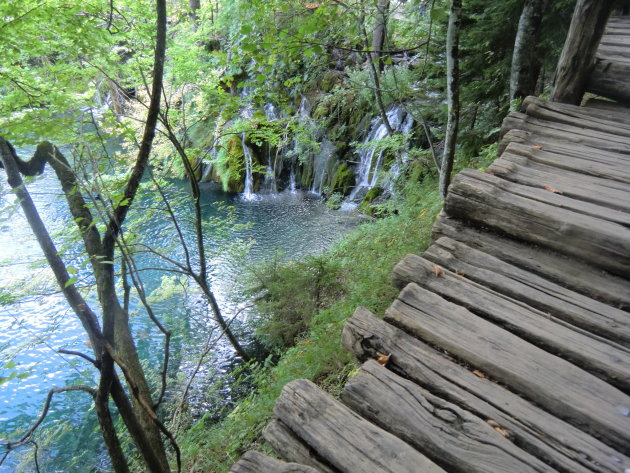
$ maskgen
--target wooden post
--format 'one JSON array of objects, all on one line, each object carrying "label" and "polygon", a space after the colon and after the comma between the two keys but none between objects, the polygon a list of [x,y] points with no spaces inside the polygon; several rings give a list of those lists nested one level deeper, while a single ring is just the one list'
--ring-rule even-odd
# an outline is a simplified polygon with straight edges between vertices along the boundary
[{"label": "wooden post", "polygon": [[551,97],[552,101],[575,104],[579,104],[585,91],[589,75],[595,63],[595,55],[600,41],[605,29],[608,18],[614,6],[614,1],[592,0],[578,0],[574,12],[568,35],[557,67],[553,92]]}]

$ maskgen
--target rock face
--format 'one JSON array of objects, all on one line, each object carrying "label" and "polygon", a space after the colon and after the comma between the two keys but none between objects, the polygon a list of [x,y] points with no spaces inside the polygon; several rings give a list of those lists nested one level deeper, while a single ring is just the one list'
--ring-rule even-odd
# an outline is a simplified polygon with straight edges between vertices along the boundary
[{"label": "rock face", "polygon": [[[391,156],[386,147],[378,146],[378,142],[387,136],[387,130],[380,116],[367,121],[357,110],[331,119],[330,105],[325,97],[314,105],[303,95],[298,109],[290,115],[272,103],[267,103],[259,111],[252,111],[251,105],[242,111],[241,117],[248,121],[251,130],[225,135],[216,142],[205,157],[200,174],[202,181],[221,181],[225,191],[242,193],[244,198],[250,200],[263,195],[274,195],[281,192],[294,192],[299,189],[328,198],[335,193],[337,199],[346,198],[350,208],[361,202],[369,190],[379,185],[392,191],[394,179],[382,180],[383,170],[400,173],[402,159]],[[406,136],[412,132],[413,118],[402,105],[394,105],[386,114],[394,131]],[[224,133],[233,124],[233,120],[228,120],[218,132]],[[362,142],[355,151],[348,143]]]}]

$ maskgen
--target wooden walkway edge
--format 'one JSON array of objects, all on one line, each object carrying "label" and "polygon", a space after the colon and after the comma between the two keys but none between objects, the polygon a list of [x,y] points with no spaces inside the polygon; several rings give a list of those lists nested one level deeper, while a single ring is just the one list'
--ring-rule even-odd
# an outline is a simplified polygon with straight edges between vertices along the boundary
[{"label": "wooden walkway edge", "polygon": [[511,114],[504,120],[500,156],[485,173],[466,169],[454,179],[443,212],[434,227],[433,244],[421,255],[408,255],[394,268],[393,283],[402,290],[382,319],[359,307],[343,329],[343,345],[364,364],[336,400],[305,379],[291,382],[284,389],[274,409],[275,417],[263,434],[282,462],[251,451],[232,467],[232,472],[373,473],[447,472],[452,473],[630,473],[630,110],[623,105],[630,103],[630,17],[611,17],[587,88],[622,104],[597,101],[582,107],[526,98],[522,112]]}]

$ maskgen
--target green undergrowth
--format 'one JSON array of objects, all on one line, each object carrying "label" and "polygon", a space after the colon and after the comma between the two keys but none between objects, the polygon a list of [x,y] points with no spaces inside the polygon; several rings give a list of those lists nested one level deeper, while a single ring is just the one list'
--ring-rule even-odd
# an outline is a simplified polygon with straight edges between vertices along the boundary
[{"label": "green undergrowth", "polygon": [[[390,281],[392,268],[406,253],[420,253],[428,247],[433,223],[442,205],[435,176],[426,175],[421,183],[412,178],[398,197],[385,204],[387,217],[373,220],[361,226],[326,253],[317,257],[322,265],[327,260],[333,263],[335,274],[343,288],[341,297],[327,305],[327,308],[309,318],[307,333],[283,353],[276,364],[269,362],[256,366],[247,382],[257,386],[256,390],[238,404],[235,410],[217,424],[202,418],[179,439],[187,465],[186,472],[225,472],[246,451],[253,448],[265,451],[266,447],[261,436],[262,430],[271,418],[273,406],[284,385],[294,379],[305,378],[312,380],[334,396],[338,395],[346,380],[359,368],[340,343],[343,325],[358,306],[363,306],[380,316],[398,294]],[[477,159],[466,164],[483,169],[492,161],[497,148],[492,146],[485,149]],[[291,280],[287,278],[286,284],[291,285]]]}]

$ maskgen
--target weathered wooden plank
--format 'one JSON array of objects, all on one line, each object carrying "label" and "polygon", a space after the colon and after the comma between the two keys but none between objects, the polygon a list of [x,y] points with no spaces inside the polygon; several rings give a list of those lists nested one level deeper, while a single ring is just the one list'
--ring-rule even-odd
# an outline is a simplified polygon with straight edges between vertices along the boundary
[{"label": "weathered wooden plank", "polygon": [[[414,283],[399,296],[400,301],[410,304],[416,299],[407,299],[418,295],[414,292],[414,288],[422,287],[459,306],[464,307],[474,313],[552,354],[560,356],[624,391],[630,392],[630,351],[626,347],[586,331],[566,322],[560,318],[563,314],[555,312],[545,313],[526,304],[448,270],[425,258],[415,255],[409,255],[394,269],[398,276],[406,278]],[[434,245],[429,251],[439,260],[442,253]],[[491,275],[491,271],[485,271],[487,276],[501,283],[503,278]],[[440,275],[436,276],[436,266]],[[467,266],[470,271],[474,268]]]},{"label": "weathered wooden plank", "polygon": [[255,451],[249,451],[230,469],[230,473],[322,473],[314,468],[307,466],[294,463],[286,463],[272,458]]},{"label": "weathered wooden plank", "polygon": [[[593,127],[595,124],[607,131],[611,128],[620,128],[625,131],[630,130],[630,115],[624,112],[609,110],[596,110],[585,107],[547,101],[534,96],[529,96],[524,99],[522,109],[527,111],[528,116],[530,113],[530,106],[532,111],[531,115],[536,116],[536,113],[540,111],[555,112],[566,117],[559,119],[563,120],[567,117],[589,122],[589,127]],[[542,115],[538,118],[544,118],[552,115]]]},{"label": "weathered wooden plank", "polygon": [[[598,60],[595,67],[591,73],[587,85],[587,91],[598,95],[625,103],[630,103],[630,85],[627,78],[630,77],[630,63],[620,63]],[[630,42],[630,35],[628,37]],[[628,48],[630,51],[630,44]]]},{"label": "weathered wooden plank", "polygon": [[564,473],[605,472],[609,473],[622,471],[630,466],[629,458],[569,424],[546,412],[485,377],[478,376],[427,345],[378,318],[365,309],[359,307],[345,325],[342,339],[344,346],[362,360],[378,357],[378,353],[391,354],[387,367],[431,392],[459,406],[463,406],[483,419],[495,421],[509,432],[516,445]]},{"label": "weathered wooden plank", "polygon": [[589,110],[608,111],[612,111],[618,113],[622,113],[626,114],[630,113],[630,109],[626,105],[615,102],[609,100],[594,98],[590,98],[585,102],[584,107]]},{"label": "weathered wooden plank", "polygon": [[628,59],[630,59],[630,49],[624,46],[610,45],[601,44],[597,51],[598,55],[606,57],[618,57]]},{"label": "weathered wooden plank", "polygon": [[414,473],[421,471],[428,473],[445,472],[443,470],[410,446],[393,435],[377,427],[325,393],[308,380],[297,380],[286,384],[274,408],[275,415],[300,438],[311,447],[328,463],[343,473],[361,472],[366,473]]},{"label": "weathered wooden plank", "polygon": [[529,185],[525,185],[499,178],[491,173],[480,173],[476,174],[476,178],[492,185],[510,194],[554,206],[561,209],[566,209],[581,214],[602,219],[628,227],[630,227],[630,214],[619,210],[603,207],[585,200],[579,201],[575,199],[557,192],[553,186],[548,185],[548,187],[538,186],[535,188]]},{"label": "weathered wooden plank", "polygon": [[509,153],[505,151],[501,158],[497,160],[488,168],[487,172],[508,181],[528,186],[552,191],[574,199],[591,203],[600,206],[630,213],[630,185],[620,185],[621,183],[579,173],[559,169],[549,166],[544,166],[534,163],[530,166],[530,161],[527,157]]},{"label": "weathered wooden plank", "polygon": [[610,274],[577,260],[544,248],[525,244],[478,229],[471,228],[458,220],[442,216],[438,218],[433,228],[433,239],[437,240],[442,237],[449,237],[497,258],[513,266],[537,275],[550,282],[611,305],[623,309],[630,309],[630,285],[627,280]]},{"label": "weathered wooden plank", "polygon": [[626,155],[630,154],[630,138],[600,131],[538,119],[516,112],[511,112],[503,121],[502,128],[502,132],[506,132],[511,129],[517,129],[529,131],[536,134],[546,136],[558,140],[574,144],[581,144],[600,149]]},{"label": "weathered wooden plank", "polygon": [[[617,181],[619,180],[594,175],[588,172],[583,172],[576,166],[570,167],[573,160],[570,156],[558,155],[547,150],[537,150],[529,146],[515,143],[508,146],[500,158],[505,161],[527,168],[524,172],[529,171],[545,174],[549,178],[553,177],[556,181],[565,180],[575,180],[576,184],[589,187],[596,186],[604,192],[612,191],[626,194],[630,192],[630,183]],[[591,162],[602,162],[607,167],[620,168],[624,166],[614,166],[619,162],[608,162],[605,157],[600,161],[595,159]],[[621,208],[625,208],[625,203],[613,203]],[[627,168],[630,171],[630,164]]]},{"label": "weathered wooden plank", "polygon": [[580,151],[574,151],[571,147],[563,148],[550,141],[532,138],[530,133],[517,130],[512,130],[504,136],[502,143],[502,153],[506,152],[523,156],[538,163],[562,169],[616,181],[625,184],[630,184],[630,166],[611,155],[592,149],[584,149]]},{"label": "weathered wooden plank", "polygon": [[598,61],[606,61],[613,62],[624,65],[629,65],[630,63],[630,58],[625,57],[615,54],[608,53],[604,54],[602,53],[598,53],[596,57]]},{"label": "weathered wooden plank", "polygon": [[615,34],[617,33],[605,34],[602,38],[602,42],[601,40],[600,45],[606,45],[619,46],[626,47],[630,49],[630,32],[627,34]]},{"label": "weathered wooden plank", "polygon": [[341,396],[344,403],[367,419],[394,434],[452,473],[486,473],[553,472],[557,471],[516,446],[481,418],[469,411],[430,393],[417,385],[394,374],[374,361],[367,361],[359,372],[346,385]]},{"label": "weathered wooden plank", "polygon": [[[585,260],[594,265],[623,276],[630,274],[630,229],[622,225],[564,208],[564,204],[560,196],[551,192],[539,191],[555,196],[546,200],[543,196],[536,200],[516,194],[498,178],[473,170],[464,170],[455,179],[450,188],[448,197],[445,203],[445,211],[449,216],[475,222],[491,227],[534,243],[541,244],[553,249]],[[528,188],[534,191],[538,189]]]},{"label": "weathered wooden plank", "polygon": [[411,283],[386,312],[385,321],[404,328],[407,332],[428,343],[446,350],[459,359],[484,372],[555,415],[596,436],[612,447],[627,455],[630,451],[630,410],[630,397],[612,386],[563,359],[550,354],[499,327],[476,316],[466,309],[450,302],[431,292]]},{"label": "weathered wooden plank", "polygon": [[262,435],[278,456],[288,461],[310,466],[323,473],[338,473],[340,472],[324,462],[311,447],[306,444],[282,422],[274,417],[265,428]]},{"label": "weathered wooden plank", "polygon": [[[448,237],[441,237],[428,250],[423,253],[422,258],[447,269],[508,297],[522,302],[547,314],[547,318],[558,318],[590,332],[616,342],[626,347],[630,347],[630,313],[587,297],[528,271]],[[394,284],[401,289],[411,282],[422,285],[427,276],[425,263],[415,255],[407,255],[394,269],[392,277]],[[606,351],[606,359],[610,359],[611,352]],[[627,349],[623,358],[627,359]]]}]

